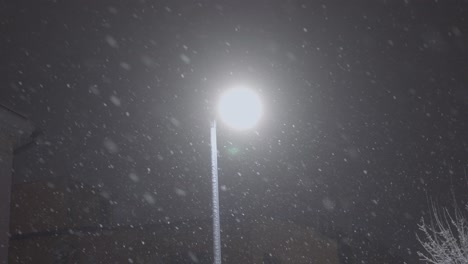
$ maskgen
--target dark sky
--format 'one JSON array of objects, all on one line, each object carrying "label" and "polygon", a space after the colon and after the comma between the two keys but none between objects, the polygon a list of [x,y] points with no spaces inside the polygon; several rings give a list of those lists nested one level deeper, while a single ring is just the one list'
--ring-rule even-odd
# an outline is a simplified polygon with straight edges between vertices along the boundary
[{"label": "dark sky", "polygon": [[[346,234],[366,237],[411,261],[417,257],[416,224],[428,209],[430,198],[442,205],[451,205],[453,192],[460,204],[468,201],[468,66],[468,1],[259,1],[28,1],[8,0],[0,3],[1,51],[2,60],[0,102],[28,116],[44,132],[39,145],[16,158],[14,181],[18,182],[65,177],[84,182],[101,190],[104,197],[119,202],[114,217],[128,223],[145,221],[145,212],[155,207],[165,212],[189,207],[196,215],[210,216],[209,120],[213,118],[216,99],[223,90],[234,83],[246,83],[259,92],[265,105],[265,117],[254,131],[238,133],[221,125],[218,133],[222,217],[240,217],[244,212],[257,211],[305,223],[321,217]],[[153,203],[161,199],[168,202],[160,206]]]}]

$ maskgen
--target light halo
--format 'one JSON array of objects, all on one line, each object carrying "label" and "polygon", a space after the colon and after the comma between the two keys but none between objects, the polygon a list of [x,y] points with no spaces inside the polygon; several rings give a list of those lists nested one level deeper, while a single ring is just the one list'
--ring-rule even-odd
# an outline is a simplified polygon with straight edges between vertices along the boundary
[{"label": "light halo", "polygon": [[221,120],[232,128],[239,130],[245,130],[253,128],[259,121],[263,114],[263,107],[259,96],[252,90],[244,86],[237,86],[225,92],[220,98],[218,105],[218,113]]}]

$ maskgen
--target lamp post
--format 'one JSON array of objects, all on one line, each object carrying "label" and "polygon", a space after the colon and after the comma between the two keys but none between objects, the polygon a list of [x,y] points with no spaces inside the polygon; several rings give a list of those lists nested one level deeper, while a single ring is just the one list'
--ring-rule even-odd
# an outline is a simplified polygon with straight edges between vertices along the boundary
[{"label": "lamp post", "polygon": [[[258,96],[252,91],[243,87],[239,87],[230,90],[223,94],[218,104],[218,113],[222,121],[231,127],[238,130],[245,130],[253,127],[261,117],[263,112],[261,102]],[[212,170],[212,193],[213,227],[213,240],[214,264],[221,264],[221,245],[220,224],[219,201],[218,165],[217,158],[217,139],[216,118],[212,121],[210,133]]]}]

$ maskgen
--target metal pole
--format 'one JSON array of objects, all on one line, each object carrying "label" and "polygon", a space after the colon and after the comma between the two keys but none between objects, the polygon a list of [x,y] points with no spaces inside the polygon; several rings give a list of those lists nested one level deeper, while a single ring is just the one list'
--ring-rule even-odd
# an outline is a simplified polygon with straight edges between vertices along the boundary
[{"label": "metal pole", "polygon": [[[0,131],[0,214],[1,214],[0,223],[0,264],[8,264],[8,257],[9,241],[10,237],[9,233],[10,221],[10,201],[12,177],[13,149],[13,139],[10,135],[6,135]],[[0,127],[1,130],[4,127]]]},{"label": "metal pole", "polygon": [[211,150],[212,172],[212,198],[213,220],[213,240],[214,260],[214,264],[221,264],[221,245],[220,226],[219,203],[219,191],[218,176],[217,153],[217,145],[216,126],[216,122],[217,121],[213,120],[211,126]]}]

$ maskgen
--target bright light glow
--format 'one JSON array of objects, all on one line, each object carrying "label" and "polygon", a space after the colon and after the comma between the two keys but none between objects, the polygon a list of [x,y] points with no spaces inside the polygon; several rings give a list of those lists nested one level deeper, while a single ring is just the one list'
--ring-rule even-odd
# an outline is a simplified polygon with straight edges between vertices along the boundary
[{"label": "bright light glow", "polygon": [[220,99],[218,106],[218,110],[221,120],[230,126],[236,129],[243,130],[251,128],[259,121],[263,113],[261,101],[257,94],[250,90],[242,87],[228,90]]}]

